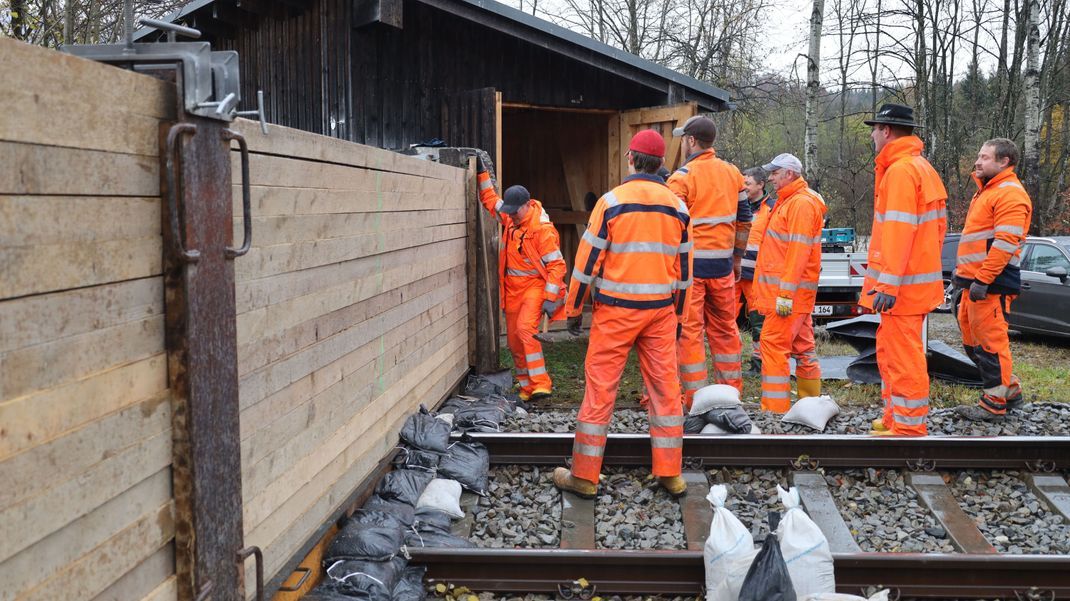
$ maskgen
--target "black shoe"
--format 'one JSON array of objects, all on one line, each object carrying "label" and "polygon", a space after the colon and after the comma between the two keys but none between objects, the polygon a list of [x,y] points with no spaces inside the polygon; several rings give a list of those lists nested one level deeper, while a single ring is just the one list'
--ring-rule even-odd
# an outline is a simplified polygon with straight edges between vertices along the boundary
[{"label": "black shoe", "polygon": [[1007,410],[1013,410],[1020,409],[1024,403],[1023,396],[1020,394],[1012,398],[1007,399],[1006,403],[1007,407]]},{"label": "black shoe", "polygon": [[1002,421],[1006,418],[1005,415],[997,414],[991,412],[977,405],[972,405],[968,406],[959,406],[955,408],[955,414],[960,417],[973,421],[980,421],[997,422]]},{"label": "black shoe", "polygon": [[548,399],[551,397],[551,393],[547,392],[540,391],[532,393],[529,399],[530,403],[535,403],[543,401]]}]

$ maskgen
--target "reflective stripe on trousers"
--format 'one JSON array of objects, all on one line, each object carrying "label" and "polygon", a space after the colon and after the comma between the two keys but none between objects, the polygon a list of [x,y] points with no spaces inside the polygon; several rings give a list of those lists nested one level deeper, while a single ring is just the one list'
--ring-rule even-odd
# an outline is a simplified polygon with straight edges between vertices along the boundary
[{"label": "reflective stripe on trousers", "polygon": [[538,331],[542,314],[541,309],[542,297],[532,295],[518,299],[513,302],[514,306],[505,306],[507,341],[516,371],[521,393],[528,397],[535,392],[552,392],[552,382],[547,372],[540,342],[533,337]]},{"label": "reflective stripe on trousers", "polygon": [[[685,396],[685,407],[690,407],[694,392],[710,382],[731,385],[742,391],[742,378],[740,362],[740,355],[742,348],[737,325],[735,320],[738,306],[734,275],[730,274],[720,278],[697,278],[693,280],[693,289],[677,348],[680,358],[680,374]],[[706,363],[706,345],[703,340],[704,336],[713,355],[713,374],[707,374]]]},{"label": "reflective stripe on trousers", "polygon": [[790,367],[789,356],[795,357],[797,364],[797,377],[812,379],[821,379],[820,367],[816,360],[812,319],[810,313],[797,313],[784,317],[773,313],[765,316],[759,345],[762,362],[762,387],[761,406],[762,410],[784,413],[790,409]]},{"label": "reflective stripe on trousers", "polygon": [[926,356],[922,343],[922,331],[925,315],[893,315],[882,313],[876,337],[877,360],[883,386],[882,391],[885,401],[883,421],[885,426],[896,434],[907,435],[927,435],[926,419],[929,411],[929,381]]},{"label": "reflective stripe on trousers", "polygon": [[958,320],[966,353],[977,366],[983,386],[982,407],[996,414],[1005,413],[1007,400],[1021,394],[1021,387],[1013,373],[1013,363],[1010,348],[1006,318],[1015,295],[990,294],[980,301],[971,301],[968,294],[963,294],[959,308]]}]

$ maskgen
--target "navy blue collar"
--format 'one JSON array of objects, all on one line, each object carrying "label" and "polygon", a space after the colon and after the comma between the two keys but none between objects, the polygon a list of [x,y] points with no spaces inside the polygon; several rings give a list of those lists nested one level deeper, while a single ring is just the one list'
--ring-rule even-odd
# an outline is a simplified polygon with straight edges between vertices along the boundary
[{"label": "navy blue collar", "polygon": [[638,180],[647,181],[664,185],[666,185],[666,181],[656,174],[636,173],[625,177],[622,182],[623,183]]}]

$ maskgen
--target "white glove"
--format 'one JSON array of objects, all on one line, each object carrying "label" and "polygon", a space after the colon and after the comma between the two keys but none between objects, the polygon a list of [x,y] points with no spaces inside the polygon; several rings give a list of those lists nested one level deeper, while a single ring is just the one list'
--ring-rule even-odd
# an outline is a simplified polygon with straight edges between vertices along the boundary
[{"label": "white glove", "polygon": [[793,306],[793,299],[790,298],[776,297],[776,305],[775,309],[777,314],[782,317],[786,317],[791,315]]}]

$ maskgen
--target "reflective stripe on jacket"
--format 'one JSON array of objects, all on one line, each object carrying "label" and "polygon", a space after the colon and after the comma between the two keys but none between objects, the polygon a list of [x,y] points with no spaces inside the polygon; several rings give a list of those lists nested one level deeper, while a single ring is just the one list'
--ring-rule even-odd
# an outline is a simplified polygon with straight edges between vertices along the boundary
[{"label": "reflective stripe on jacket", "polygon": [[733,164],[717,158],[714,149],[707,149],[689,157],[686,163],[668,178],[667,183],[670,189],[686,203],[691,217],[694,246],[694,276],[698,278],[717,278],[732,273],[733,255],[742,257],[752,218],[750,203],[741,192],[744,187],[742,174]]},{"label": "reflective stripe on jacket", "polygon": [[768,222],[758,250],[753,288],[757,311],[767,314],[774,312],[777,297],[793,298],[793,313],[810,313],[815,303],[821,259],[821,231],[827,207],[819,194],[809,188],[806,181],[801,176],[778,190],[779,199],[769,215]]},{"label": "reflective stripe on jacket", "polygon": [[1019,265],[1021,258],[1021,248],[1030,227],[1032,207],[1029,197],[1011,166],[984,184],[974,176],[978,191],[971,201],[962,234],[959,241],[956,265],[956,278],[960,286],[968,287],[974,280],[989,285],[989,290],[994,293],[1013,294],[1020,292],[1021,284]]},{"label": "reflective stripe on jacket", "polygon": [[686,205],[670,191],[658,176],[638,174],[626,177],[623,183],[600,198],[593,209],[587,228],[579,243],[568,294],[567,313],[569,317],[581,315],[583,304],[593,286],[596,290],[594,300],[600,303],[636,309],[650,309],[664,307],[675,303],[677,314],[681,315],[691,284],[691,262],[690,219]]},{"label": "reflective stripe on jacket", "polygon": [[558,233],[539,202],[532,199],[532,207],[522,222],[515,221],[513,215],[497,213],[503,202],[495,189],[488,173],[482,172],[478,176],[481,203],[502,223],[502,242],[499,251],[499,284],[502,307],[506,306],[507,295],[540,290],[544,300],[561,301],[552,319],[563,319],[563,297],[566,266],[561,252]]},{"label": "reflective stripe on jacket", "polygon": [[756,209],[752,204],[753,219],[748,237],[744,254],[741,263],[741,279],[749,281],[753,280],[758,252],[771,212],[775,205],[775,199],[770,195],[765,195],[760,200]]},{"label": "reflective stripe on jacket", "polygon": [[891,313],[899,315],[927,314],[943,301],[941,250],[946,230],[946,190],[937,173],[921,154],[925,146],[917,136],[906,136],[889,142],[876,157],[874,216],[868,258],[868,268],[859,304],[871,309],[874,297],[868,293],[875,290],[897,297],[897,301]]}]

